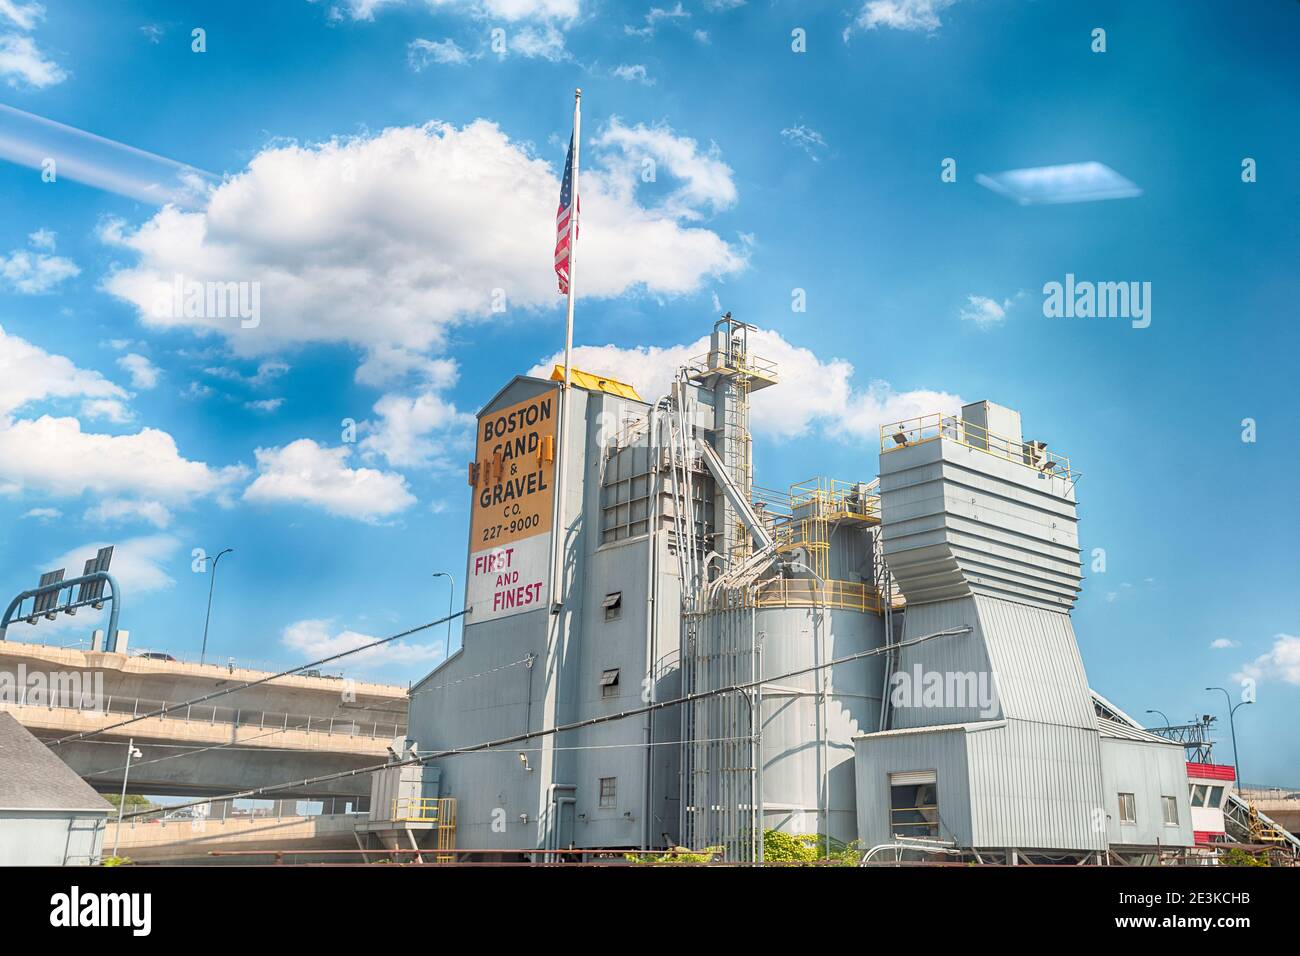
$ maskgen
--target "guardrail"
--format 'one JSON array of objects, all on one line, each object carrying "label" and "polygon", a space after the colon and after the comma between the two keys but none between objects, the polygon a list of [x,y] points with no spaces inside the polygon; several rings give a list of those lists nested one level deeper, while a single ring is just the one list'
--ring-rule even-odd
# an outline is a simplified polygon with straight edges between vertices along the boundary
[{"label": "guardrail", "polygon": [[[877,589],[864,583],[835,580],[820,581],[810,578],[775,578],[759,582],[753,589],[751,599],[755,607],[810,607],[821,606],[879,613],[883,612],[884,602]],[[893,608],[905,606],[900,594],[894,599]]]},{"label": "guardrail", "polygon": [[776,381],[778,377],[777,362],[746,353],[734,352],[731,357],[732,364],[727,365],[725,352],[711,351],[689,360],[687,367],[690,372],[698,374],[719,371],[734,371],[750,377]]},{"label": "guardrail", "polygon": [[421,822],[454,826],[455,814],[455,798],[419,798],[403,797],[392,800],[390,820],[396,822]]},{"label": "guardrail", "polygon": [[1072,473],[1069,458],[1048,450],[1044,443],[1017,440],[991,432],[958,416],[934,413],[880,426],[881,455],[934,440],[944,439],[1032,468],[1040,473],[1070,478],[1078,476]]},{"label": "guardrail", "polygon": [[[228,671],[234,669],[259,671],[274,674],[284,670],[282,666],[266,660],[248,659],[229,657],[219,660],[209,659],[202,663],[197,655],[190,656],[184,652],[166,652],[147,647],[132,647],[127,654],[128,659],[139,658],[148,653],[165,653],[170,660],[164,661],[156,658],[153,660],[169,663],[179,663],[222,668]],[[90,638],[78,638],[70,641],[34,640],[25,637],[10,637],[6,643],[12,648],[26,645],[63,650],[76,650],[84,653],[92,651]],[[322,675],[326,679],[338,679],[338,675]]]},{"label": "guardrail", "polygon": [[23,687],[15,701],[0,700],[0,708],[8,704],[137,717],[167,708],[176,708],[158,718],[193,723],[224,724],[270,730],[314,732],[330,735],[390,739],[406,732],[406,723],[398,721],[363,720],[347,715],[322,716],[293,714],[241,708],[228,708],[199,704],[175,704],[171,702],[113,695],[98,702],[93,695],[81,694],[73,696]]}]

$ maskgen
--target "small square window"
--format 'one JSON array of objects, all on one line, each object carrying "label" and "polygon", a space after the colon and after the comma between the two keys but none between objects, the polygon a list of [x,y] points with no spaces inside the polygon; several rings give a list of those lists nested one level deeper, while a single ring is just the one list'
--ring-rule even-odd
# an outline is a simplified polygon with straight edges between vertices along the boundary
[{"label": "small square window", "polygon": [[621,604],[622,596],[621,592],[614,592],[606,595],[602,603],[605,621],[612,621],[621,618]]},{"label": "small square window", "polygon": [[939,813],[937,793],[937,776],[933,770],[889,774],[891,831],[897,837],[939,838]]},{"label": "small square window", "polygon": [[1162,796],[1163,819],[1166,825],[1178,826],[1177,799],[1173,796]]},{"label": "small square window", "polygon": [[1209,790],[1207,798],[1204,805],[1213,808],[1221,808],[1223,800],[1224,786],[1212,786]]},{"label": "small square window", "polygon": [[1119,812],[1120,822],[1126,824],[1136,824],[1135,797],[1133,793],[1126,793],[1122,792],[1118,794],[1119,802]]},{"label": "small square window", "polygon": [[617,804],[617,782],[616,778],[610,777],[608,778],[600,778],[599,783],[599,806],[602,808],[614,808]]},{"label": "small square window", "polygon": [[601,686],[601,694],[602,698],[612,698],[618,696],[619,677],[620,673],[618,668],[603,670],[600,682]]}]

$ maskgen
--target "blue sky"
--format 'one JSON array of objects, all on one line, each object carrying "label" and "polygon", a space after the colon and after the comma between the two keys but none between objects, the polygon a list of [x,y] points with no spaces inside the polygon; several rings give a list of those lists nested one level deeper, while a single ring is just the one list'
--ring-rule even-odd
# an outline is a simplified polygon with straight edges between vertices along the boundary
[{"label": "blue sky", "polygon": [[[983,398],[1020,408],[1027,433],[1070,455],[1077,469],[1084,557],[1105,548],[1105,573],[1089,572],[1075,621],[1092,685],[1140,719],[1153,707],[1180,721],[1224,706],[1201,688],[1256,678],[1258,702],[1237,712],[1246,777],[1291,785],[1300,780],[1300,611],[1296,583],[1296,314],[1297,3],[1266,0],[1245,16],[1214,3],[1013,3],[996,0],[619,3],[584,0],[285,0],[279,3],[0,3],[0,102],[213,173],[222,184],[190,209],[166,209],[10,162],[0,162],[0,510],[9,528],[0,577],[16,593],[45,569],[116,542],[133,644],[196,656],[209,578],[191,570],[193,549],[237,549],[221,562],[210,654],[284,666],[442,614],[448,591],[430,572],[465,566],[467,418],[512,375],[544,363],[561,345],[563,314],[550,266],[554,211],[575,86],[583,87],[583,234],[577,250],[581,360],[651,391],[725,309],[760,327],[787,380],[756,408],[758,482],[776,488],[818,472],[851,480],[875,475],[881,421]],[[1137,198],[1023,206],[976,184],[977,173],[1098,161],[1139,186]],[[1070,273],[1083,280],[1151,282],[1151,322],[1043,316],[1043,286]],[[174,277],[259,284],[260,324],[152,312],[149,290]],[[440,657],[439,641],[419,638],[353,672],[400,683],[421,676]],[[61,643],[85,637],[82,614],[39,633]],[[357,422],[357,442],[343,441],[343,419]]]}]

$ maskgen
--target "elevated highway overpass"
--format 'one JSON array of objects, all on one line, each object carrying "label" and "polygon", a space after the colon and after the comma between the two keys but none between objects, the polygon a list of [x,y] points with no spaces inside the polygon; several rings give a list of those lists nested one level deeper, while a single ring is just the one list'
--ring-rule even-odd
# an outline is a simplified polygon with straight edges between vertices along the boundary
[{"label": "elevated highway overpass", "polygon": [[1293,834],[1300,834],[1300,788],[1263,788],[1246,786],[1241,793],[1242,797],[1278,824]]},{"label": "elevated highway overpass", "polygon": [[[135,717],[132,723],[54,748],[61,758],[102,793],[121,789],[127,741],[133,739],[143,755],[131,762],[130,791],[157,795],[208,796],[354,769],[383,762],[391,739],[405,733],[407,696],[404,687],[318,676],[290,675],[231,692],[206,703],[180,707],[163,716],[142,717],[160,709],[271,676],[269,672],[212,664],[204,665],[9,641],[0,642],[0,685],[8,674],[11,686],[0,688],[0,704],[47,744],[69,735],[101,730]],[[285,798],[356,797],[362,806],[371,789],[366,775],[278,794]]]}]

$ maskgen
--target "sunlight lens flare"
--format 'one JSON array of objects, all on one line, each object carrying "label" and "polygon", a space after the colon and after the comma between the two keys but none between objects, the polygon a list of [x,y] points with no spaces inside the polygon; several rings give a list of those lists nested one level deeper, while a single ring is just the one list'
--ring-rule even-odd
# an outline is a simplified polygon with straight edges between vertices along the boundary
[{"label": "sunlight lens flare", "polygon": [[199,169],[38,116],[0,104],[0,157],[15,163],[130,198],[161,206],[171,204],[187,209],[202,208],[210,192],[220,181],[219,177]]},{"label": "sunlight lens flare", "polygon": [[1100,162],[1091,161],[1080,163],[1052,166],[1017,169],[991,174],[978,174],[975,182],[1022,205],[1071,203],[1136,197],[1142,194],[1141,188],[1120,174]]}]

